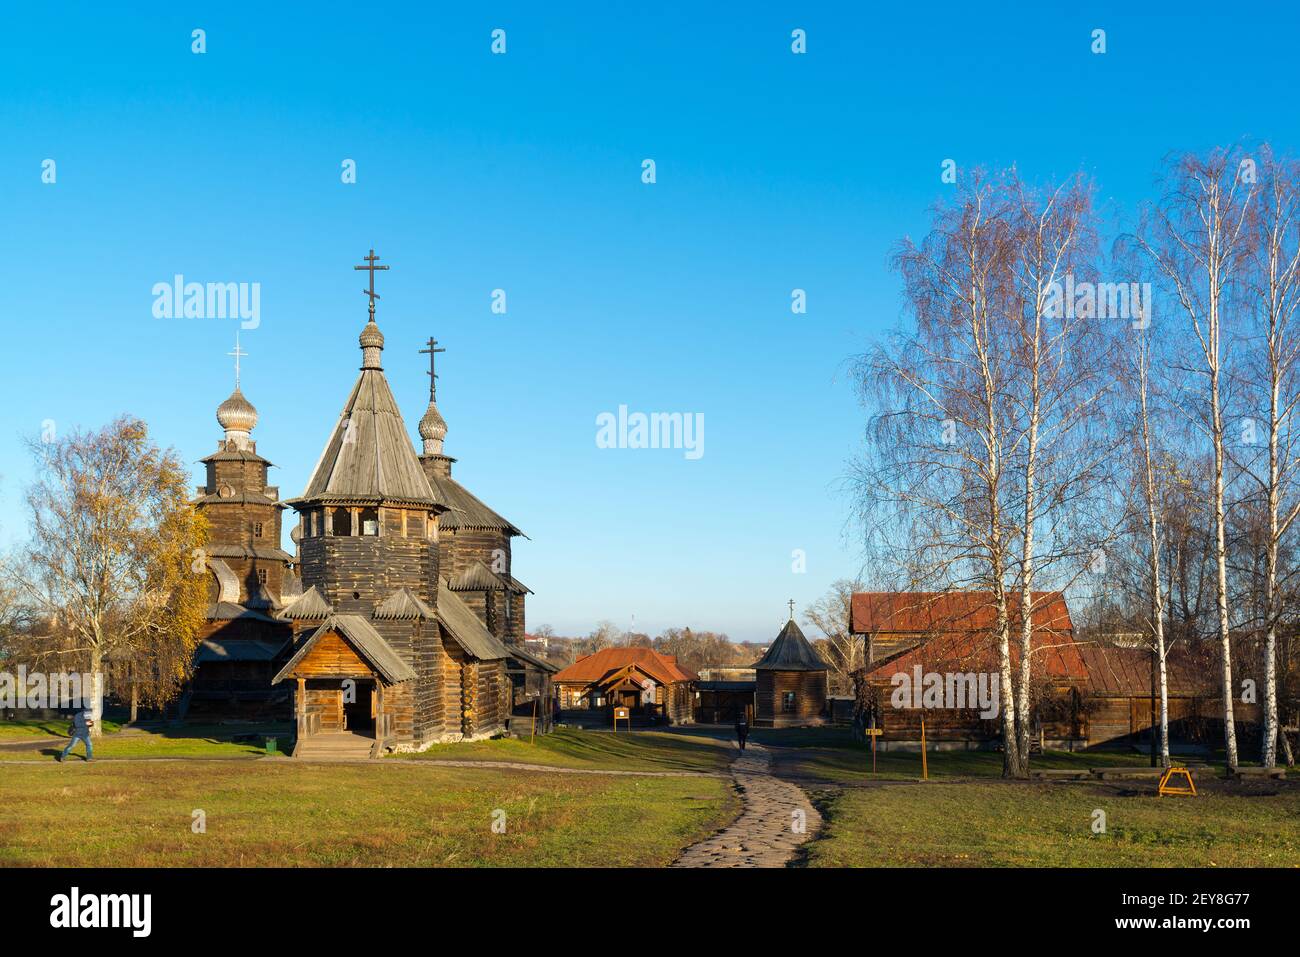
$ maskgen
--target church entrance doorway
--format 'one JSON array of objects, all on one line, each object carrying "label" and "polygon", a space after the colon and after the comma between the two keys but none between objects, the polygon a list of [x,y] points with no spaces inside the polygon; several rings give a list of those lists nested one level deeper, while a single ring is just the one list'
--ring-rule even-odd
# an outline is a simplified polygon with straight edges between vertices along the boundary
[{"label": "church entrance doorway", "polygon": [[343,698],[344,729],[352,733],[372,735],[375,729],[376,697],[375,684],[374,679],[349,679],[354,685],[354,694],[345,683]]}]

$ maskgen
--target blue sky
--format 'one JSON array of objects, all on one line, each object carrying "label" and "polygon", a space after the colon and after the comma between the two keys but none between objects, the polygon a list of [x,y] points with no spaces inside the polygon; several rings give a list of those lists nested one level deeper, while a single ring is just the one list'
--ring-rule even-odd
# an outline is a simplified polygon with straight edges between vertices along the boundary
[{"label": "blue sky", "polygon": [[[181,272],[188,280],[261,284],[261,326],[244,333],[244,390],[262,414],[255,436],[285,496],[300,493],[357,372],[365,302],[354,266],[372,245],[393,268],[379,278],[386,370],[413,434],[428,394],[420,343],[432,333],[444,344],[438,391],[458,478],[530,535],[516,546],[515,574],[534,589],[528,623],[583,634],[602,618],[650,632],[684,623],[758,641],[776,634],[789,597],[804,605],[864,564],[841,480],[864,432],[846,362],[900,319],[899,283],[887,266],[893,244],[925,230],[928,206],[945,195],[939,166],[1018,165],[1031,180],[1089,172],[1115,216],[1131,215],[1165,153],[1255,137],[1295,151],[1300,121],[1291,101],[1296,13],[1181,4],[1171,16],[1121,4],[703,5],[485,5],[469,11],[390,3],[378,12],[347,5],[11,5],[0,18],[0,307],[8,358],[0,384],[0,542],[11,544],[26,532],[21,491],[32,475],[21,442],[45,421],[96,428],[123,411],[146,418],[158,441],[197,461],[220,437],[213,410],[232,388],[233,320],[153,318],[151,288]],[[705,455],[690,461],[678,450],[597,449],[595,417],[622,404],[635,411],[704,413]],[[807,30],[807,54],[790,53],[792,29]],[[790,313],[793,288],[807,290],[807,314]],[[490,53],[492,29],[506,29],[507,54]],[[1106,29],[1107,53],[1090,53],[1092,29]],[[191,53],[192,29],[206,30],[207,53]],[[356,160],[357,183],[339,181],[343,160]],[[56,160],[57,183],[41,183],[41,162]],[[657,183],[640,182],[645,158],[656,160]],[[506,290],[507,314],[489,309],[496,288]],[[792,573],[793,550],[807,553],[806,573]]]}]

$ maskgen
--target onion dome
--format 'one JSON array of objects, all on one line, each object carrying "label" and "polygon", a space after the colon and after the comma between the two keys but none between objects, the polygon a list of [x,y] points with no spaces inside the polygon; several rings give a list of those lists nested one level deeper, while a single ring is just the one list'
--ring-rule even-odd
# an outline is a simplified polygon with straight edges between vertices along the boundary
[{"label": "onion dome", "polygon": [[447,431],[447,426],[435,403],[431,400],[425,413],[419,423],[418,431],[423,441],[423,450],[425,455],[436,454],[441,454],[443,444]]},{"label": "onion dome", "polygon": [[250,439],[250,433],[258,421],[258,414],[255,408],[244,396],[237,385],[233,393],[219,405],[216,414],[217,421],[225,431],[225,437],[228,442],[232,442],[239,448],[248,448]]},{"label": "onion dome", "polygon": [[359,336],[359,343],[363,353],[363,369],[381,369],[380,356],[384,346],[384,337],[375,322],[372,315]]}]

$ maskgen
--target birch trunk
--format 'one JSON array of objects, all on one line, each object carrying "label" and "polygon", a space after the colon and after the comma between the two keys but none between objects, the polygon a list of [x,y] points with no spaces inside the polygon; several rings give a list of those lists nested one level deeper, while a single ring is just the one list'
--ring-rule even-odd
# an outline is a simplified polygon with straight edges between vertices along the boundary
[{"label": "birch trunk", "polygon": [[1140,418],[1144,458],[1144,481],[1147,510],[1149,542],[1149,565],[1151,596],[1151,613],[1154,641],[1158,658],[1159,695],[1160,699],[1160,747],[1162,767],[1170,767],[1167,662],[1163,622],[1164,614],[1160,561],[1160,541],[1156,497],[1156,490],[1148,400],[1148,356],[1145,333],[1140,333],[1139,358]]}]

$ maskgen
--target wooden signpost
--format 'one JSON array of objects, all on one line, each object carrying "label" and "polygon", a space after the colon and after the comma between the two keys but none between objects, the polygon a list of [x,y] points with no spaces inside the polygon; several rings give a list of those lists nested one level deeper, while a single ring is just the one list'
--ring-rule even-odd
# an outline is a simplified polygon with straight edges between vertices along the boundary
[{"label": "wooden signpost", "polygon": [[872,764],[872,774],[876,773],[877,768],[876,759],[876,740],[882,733],[883,729],[871,727],[865,729],[865,733],[870,737],[871,742]]},{"label": "wooden signpost", "polygon": [[928,781],[928,769],[926,743],[926,733],[924,711],[922,710],[920,719],[921,741],[921,754],[922,760],[923,780]]},{"label": "wooden signpost", "polygon": [[625,707],[616,707],[614,710],[614,731],[617,732],[618,720],[626,721],[627,727],[630,733],[630,710]]}]

